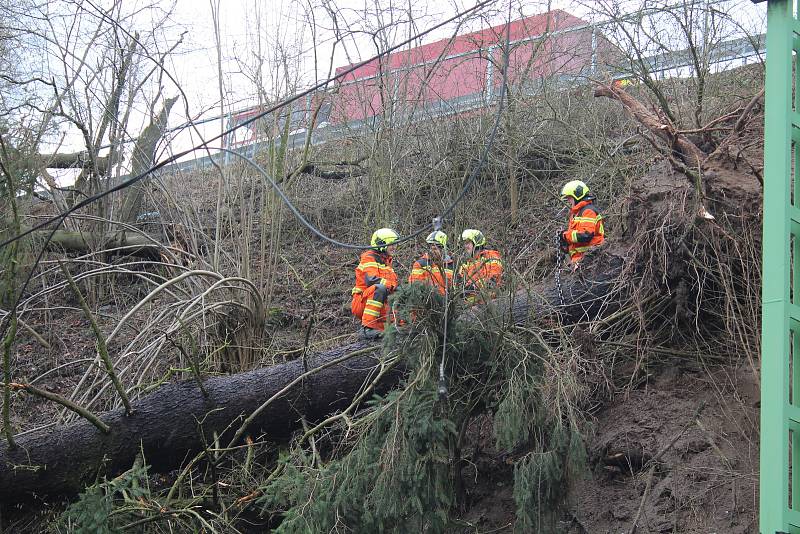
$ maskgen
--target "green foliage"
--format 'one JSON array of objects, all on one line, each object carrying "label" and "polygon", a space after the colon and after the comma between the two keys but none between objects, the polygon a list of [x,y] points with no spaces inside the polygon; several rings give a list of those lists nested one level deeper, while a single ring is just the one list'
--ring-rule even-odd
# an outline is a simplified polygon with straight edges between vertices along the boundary
[{"label": "green foliage", "polygon": [[147,466],[136,466],[123,475],[117,478],[92,485],[79,495],[79,499],[68,507],[61,518],[62,525],[71,532],[78,534],[110,534],[116,531],[111,521],[111,515],[115,508],[115,499],[122,495],[129,500],[149,495],[144,482],[147,476]]},{"label": "green foliage", "polygon": [[568,482],[584,470],[585,460],[585,449],[575,421],[565,421],[543,400],[544,362],[549,356],[549,350],[540,337],[536,336],[531,340],[520,344],[525,347],[526,351],[508,351],[503,361],[507,378],[502,384],[499,392],[493,420],[495,441],[498,449],[524,455],[516,463],[514,469],[514,496],[517,507],[517,521],[515,527],[518,532],[554,532],[560,504],[567,492]]},{"label": "green foliage", "polygon": [[[400,290],[394,300],[399,319],[406,323],[399,329],[388,332],[387,351],[402,353],[405,365],[412,369],[405,387],[373,400],[361,421],[362,429],[359,438],[348,452],[320,467],[311,467],[312,459],[307,453],[296,451],[293,458],[284,458],[286,466],[282,475],[266,488],[261,503],[269,511],[284,510],[284,517],[278,532],[444,532],[455,499],[452,453],[457,437],[457,416],[438,396],[438,361],[440,356],[444,314],[431,306],[443,304],[439,295],[425,286],[414,285]],[[447,360],[459,355],[448,352]]]},{"label": "green foliage", "polygon": [[[264,487],[260,502],[263,512],[283,516],[277,533],[329,532],[446,532],[455,504],[462,430],[476,413],[491,407],[495,412],[494,430],[498,449],[519,458],[514,470],[514,495],[517,505],[517,529],[522,532],[547,532],[555,522],[570,477],[582,469],[583,445],[576,426],[551,413],[542,397],[543,361],[548,351],[540,338],[531,342],[514,336],[503,328],[499,318],[479,318],[463,313],[462,300],[452,295],[446,299],[428,285],[416,284],[401,287],[391,299],[395,325],[387,328],[384,357],[399,355],[409,374],[403,386],[367,404],[360,417],[337,429],[335,435],[346,437],[326,461],[300,445],[281,459],[281,474]],[[443,345],[447,395],[442,399],[437,392]]]},{"label": "green foliage", "polygon": [[501,386],[494,414],[493,426],[497,447],[502,450],[514,450],[528,442],[532,431],[542,422],[543,409],[540,405],[537,387],[537,381],[540,374],[540,366],[528,361],[518,362],[507,370],[509,377]]},{"label": "green foliage", "polygon": [[443,533],[454,498],[450,468],[449,445],[455,437],[455,427],[451,422],[437,414],[435,387],[428,386],[415,392],[413,402],[398,402],[402,392],[395,392],[378,401],[373,408],[375,415],[369,429],[348,454],[320,468],[312,468],[310,457],[301,452],[290,458],[283,458],[285,467],[282,475],[266,488],[261,503],[267,510],[284,510],[284,518],[277,532],[290,533],[341,531],[368,532],[417,532],[421,530]]},{"label": "green foliage", "polygon": [[558,516],[559,507],[567,492],[568,486],[565,482],[571,479],[571,474],[581,472],[585,463],[585,452],[580,435],[575,428],[556,425],[550,432],[547,447],[543,450],[531,452],[515,464],[514,471],[514,498],[517,505],[517,518],[515,530],[521,532],[555,533]]}]

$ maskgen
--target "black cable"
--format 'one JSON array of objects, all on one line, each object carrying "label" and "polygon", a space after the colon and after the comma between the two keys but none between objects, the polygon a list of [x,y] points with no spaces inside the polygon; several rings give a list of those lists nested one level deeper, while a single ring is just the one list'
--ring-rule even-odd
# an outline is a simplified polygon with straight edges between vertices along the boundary
[{"label": "black cable", "polygon": [[[271,176],[257,163],[252,159],[234,150],[226,148],[221,148],[221,152],[227,152],[240,158],[250,165],[268,181],[274,190],[299,222],[321,239],[341,248],[354,249],[367,249],[373,246],[369,244],[365,245],[356,245],[342,242],[330,237],[325,234],[306,219],[288,198],[275,182]],[[426,225],[419,230],[392,243],[397,244],[414,238],[418,236],[428,229]]]},{"label": "black cable", "polygon": [[[16,314],[20,302],[50,242],[63,221],[72,213],[104,197],[133,185],[155,171],[173,162],[182,157],[207,146],[210,142],[220,139],[232,132],[294,102],[367,64],[379,59],[437,29],[495,1],[485,0],[460,13],[380,53],[372,58],[357,64],[301,93],[281,102],[248,120],[241,123],[211,139],[159,162],[140,174],[102,192],[96,194],[74,205],[61,214],[50,218],[15,236],[0,243],[0,249],[54,222],[58,223],[52,229],[45,240],[10,310],[0,328],[0,339],[4,338],[10,324],[10,318]],[[499,124],[503,102],[502,93],[497,118],[487,146],[477,168],[457,199],[445,212],[450,212],[466,193],[488,157],[488,152],[493,144]],[[305,220],[289,202],[288,204],[306,225],[319,236],[333,243],[338,243],[317,230]],[[506,51],[506,67],[503,79],[503,95],[507,83],[508,51]],[[424,227],[415,233],[402,239],[398,242],[410,240],[425,231]],[[364,249],[372,246],[358,246],[342,243],[338,246]],[[280,193],[285,202],[289,201],[271,180],[271,182]]]},{"label": "black cable", "polygon": [[[234,150],[221,147],[221,151],[237,156],[253,167],[269,182],[271,186],[298,221],[319,238],[341,248],[354,249],[366,249],[371,248],[372,244],[352,244],[339,241],[326,235],[307,220],[294,205],[269,174],[257,163],[252,159]],[[495,140],[502,114],[504,98],[501,96],[492,130],[482,153],[481,158],[454,201],[443,211],[441,216],[435,218],[434,221],[441,221],[459,204],[476,180],[487,160]],[[392,244],[400,244],[414,239],[429,229],[428,224],[411,233],[397,240]],[[507,80],[507,67],[504,72],[503,87],[504,92]]]},{"label": "black cable", "polygon": [[84,200],[65,211],[42,222],[0,243],[1,248],[52,223],[56,222],[60,224],[72,213],[104,197],[133,185],[155,171],[195,151],[206,147],[210,143],[223,138],[238,129],[256,121],[314,92],[368,64],[381,58],[439,28],[489,4],[495,0],[484,0],[471,8],[458,13],[454,16],[390,48],[367,60],[361,62],[281,102],[219,134],[191,148],[173,155],[154,165],[142,173],[127,180],[109,189],[96,194]]},{"label": "black cable", "polygon": [[[488,159],[489,153],[493,147],[504,107],[505,95],[507,87],[508,70],[510,49],[510,35],[507,31],[504,55],[504,66],[500,97],[493,127],[478,163],[457,196],[445,210],[433,220],[434,227],[450,214],[463,199],[476,180]],[[234,150],[221,147],[221,151],[237,156],[257,170],[269,183],[298,221],[318,237],[338,247],[350,249],[366,249],[371,248],[372,244],[350,244],[339,241],[326,235],[307,220],[294,205],[269,174],[252,159]],[[429,229],[427,224],[414,232],[392,243],[399,244],[412,240]]]}]

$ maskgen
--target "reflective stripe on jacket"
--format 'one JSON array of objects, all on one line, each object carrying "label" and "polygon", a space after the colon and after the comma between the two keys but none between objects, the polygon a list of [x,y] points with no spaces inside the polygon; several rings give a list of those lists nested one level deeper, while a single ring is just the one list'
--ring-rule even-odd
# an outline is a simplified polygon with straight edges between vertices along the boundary
[{"label": "reflective stripe on jacket", "polygon": [[574,205],[570,210],[568,227],[563,234],[564,239],[567,243],[567,250],[571,257],[584,253],[593,247],[604,243],[604,230],[603,217],[596,210],[592,203],[592,200],[584,200]]},{"label": "reflective stripe on jacket", "polygon": [[439,265],[432,261],[427,253],[421,256],[413,265],[411,273],[408,279],[409,283],[419,282],[436,287],[441,295],[445,295],[445,287],[452,287],[454,272],[452,268],[452,260],[448,258],[444,260],[444,278]]},{"label": "reflective stripe on jacket", "polygon": [[503,268],[501,257],[499,252],[495,250],[481,250],[475,255],[460,266],[458,271],[458,275],[466,290],[469,291],[474,291],[489,287],[494,287],[499,286],[502,278]]},{"label": "reflective stripe on jacket", "polygon": [[392,267],[392,256],[380,253],[374,250],[366,250],[360,256],[359,264],[355,270],[355,285],[351,291],[352,294],[362,293],[368,287],[378,284],[383,284],[390,292],[396,290],[398,283],[397,275]]}]

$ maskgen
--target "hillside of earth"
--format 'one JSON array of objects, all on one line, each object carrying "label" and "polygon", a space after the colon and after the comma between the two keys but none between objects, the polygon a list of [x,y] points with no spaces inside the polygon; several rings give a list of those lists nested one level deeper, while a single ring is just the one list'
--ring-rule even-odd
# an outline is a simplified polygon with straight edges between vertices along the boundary
[{"label": "hillside of earth", "polygon": [[[601,33],[561,9],[524,17],[522,2],[479,8],[469,21],[480,29],[423,45],[419,36],[397,53],[426,52],[424,77],[402,89],[397,72],[420,74],[411,67],[368,75],[371,115],[336,124],[319,118],[325,98],[346,98],[359,79],[342,81],[306,95],[287,55],[309,45],[266,42],[255,58],[276,68],[252,74],[263,116],[252,122],[253,139],[243,135],[251,109],[237,114],[226,91],[218,25],[219,112],[246,142],[208,158],[224,140],[204,138],[187,94],[170,77],[184,34],[162,41],[157,33],[175,19],[139,20],[167,10],[160,5],[123,16],[128,7],[116,1],[108,12],[56,10],[26,19],[43,6],[1,7],[0,146],[0,418],[0,533],[220,532],[337,533],[756,533],[758,522],[764,67],[760,57],[722,64],[715,55],[735,21],[711,5],[652,5],[632,19],[601,3],[591,7],[607,16]],[[377,229],[392,229],[392,265],[400,284],[389,290],[384,335],[370,340],[351,311],[365,251]],[[409,280],[422,253],[450,255],[456,272],[471,259],[468,229],[478,229],[502,259],[502,282],[472,293],[461,275],[444,290]],[[313,0],[299,25],[329,31],[310,16],[325,16],[337,45],[367,34],[384,57],[411,15],[394,4],[372,15]],[[561,248],[571,206],[563,187],[577,180],[587,186],[603,222],[605,240],[574,264]],[[465,47],[480,36],[494,39],[455,58],[481,61],[478,80],[490,84],[475,102],[434,92],[449,42]],[[71,79],[14,70],[24,63],[14,50],[52,33],[70,42],[57,50]],[[167,161],[177,150],[177,129],[205,139],[195,166]],[[75,129],[87,150],[68,154],[42,141],[66,137],[67,127]],[[689,66],[654,72],[650,49],[687,59]],[[666,39],[665,19],[689,44],[643,43],[642,39]],[[525,20],[544,24],[518,43],[511,38]],[[73,25],[18,33],[21,21]],[[292,122],[299,102],[307,102],[309,120],[302,129]],[[179,108],[192,120],[178,129],[168,127]],[[437,228],[447,234],[446,247],[425,242]],[[136,133],[127,121],[142,108],[147,116]],[[63,184],[56,168],[73,172],[74,183]],[[236,69],[251,74],[242,47]],[[377,276],[369,285],[392,286]]]},{"label": "hillside of earth", "polygon": [[[430,309],[424,319],[374,348],[404,373],[394,389],[366,391],[336,419],[305,422],[288,441],[253,432],[222,460],[212,460],[225,449],[215,434],[205,436],[205,457],[155,473],[146,454],[124,470],[98,470],[81,495],[49,495],[45,486],[3,509],[3,525],[7,532],[70,531],[85,523],[87,510],[104,510],[101,520],[117,527],[147,522],[154,531],[203,524],[220,531],[404,530],[412,525],[452,532],[620,532],[755,532],[757,520],[759,269],[761,123],[758,68],[720,74],[712,83],[741,88],[715,102],[722,129],[689,135],[668,128],[669,146],[645,119],[658,120],[643,89],[601,85],[550,96],[557,119],[548,120],[536,101],[522,100],[510,109],[485,165],[477,167],[493,115],[416,124],[393,134],[383,152],[357,138],[315,147],[308,153],[287,152],[280,186],[312,225],[337,240],[361,244],[375,227],[392,226],[402,235],[425,225],[457,195],[472,169],[481,168],[474,185],[443,226],[459,255],[457,236],[464,227],[480,228],[503,256],[506,274],[499,302],[521,292],[545,304],[529,307],[521,321],[466,319],[475,312],[456,298],[442,317],[442,302],[431,294],[406,288],[398,304]],[[167,385],[264,368],[357,342],[357,325],[348,310],[357,253],[319,241],[298,221],[254,169],[234,164],[219,170],[161,175],[148,183],[144,210],[159,216],[136,227],[167,247],[156,257],[48,252],[31,282],[14,346],[12,377],[68,398],[97,413],[120,408],[121,402],[98,363],[98,339],[58,261],[68,265],[133,402]],[[575,274],[567,268],[551,237],[565,224],[566,210],[558,197],[561,184],[580,177],[594,190],[606,221],[607,244],[590,254]],[[18,390],[12,398],[11,423],[19,439],[75,423],[80,417],[50,400]],[[399,247],[394,265],[402,281],[425,245],[420,238]],[[444,320],[449,326],[446,354],[448,397],[436,395]],[[681,151],[664,152],[680,139],[708,156],[698,171]],[[43,201],[20,201],[20,211],[31,221],[54,211]],[[333,180],[295,171],[305,162],[343,172]],[[556,269],[566,304],[555,300]],[[262,292],[257,296],[235,277],[251,280]],[[665,87],[677,93],[688,89],[677,79]],[[409,502],[387,506],[400,493]],[[220,186],[224,207],[215,209]],[[276,162],[257,158],[266,169]]]}]

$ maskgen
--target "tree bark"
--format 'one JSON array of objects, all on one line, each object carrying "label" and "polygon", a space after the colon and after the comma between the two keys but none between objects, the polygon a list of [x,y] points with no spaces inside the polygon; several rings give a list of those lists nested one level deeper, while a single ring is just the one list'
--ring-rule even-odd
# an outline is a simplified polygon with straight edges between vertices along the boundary
[{"label": "tree bark", "polygon": [[684,135],[677,132],[673,124],[667,119],[662,120],[658,117],[632,96],[623,89],[614,85],[601,85],[595,88],[594,96],[611,98],[619,101],[626,110],[641,124],[653,134],[665,142],[673,153],[677,155],[688,169],[699,168],[708,156]]},{"label": "tree bark", "polygon": [[[159,259],[162,246],[142,235],[123,232],[113,232],[100,236],[85,232],[57,230],[50,241],[49,246],[55,248],[59,248],[69,252],[87,253],[93,250],[124,248],[120,253],[155,259]],[[47,235],[48,231],[35,232],[40,235]]]},{"label": "tree bark", "polygon": [[[133,403],[134,414],[128,417],[121,408],[98,417],[111,429],[107,435],[85,420],[66,426],[17,437],[17,448],[9,449],[7,442],[0,445],[0,502],[9,503],[30,500],[33,496],[76,494],[100,475],[111,476],[129,468],[141,450],[153,471],[163,472],[175,469],[202,449],[201,429],[206,438],[216,432],[222,436],[221,443],[228,443],[245,418],[309,369],[318,369],[346,355],[371,348],[375,349],[322,369],[288,389],[252,421],[247,434],[279,442],[287,441],[301,426],[301,418],[313,423],[347,407],[376,372],[380,360],[379,347],[366,342],[358,342],[283,364],[229,376],[212,377],[204,381],[205,396],[195,380],[168,384]],[[565,275],[562,283],[565,306],[560,306],[557,288],[550,283],[535,295],[520,291],[489,306],[473,309],[473,317],[485,328],[498,323],[525,323],[530,316],[541,316],[560,309],[564,322],[590,319],[614,310],[603,298],[610,290],[621,268],[619,262],[603,269],[602,278],[589,280],[578,274]],[[397,385],[403,376],[402,371],[385,374],[378,387],[384,391]]]},{"label": "tree bark", "polygon": [[[138,138],[133,149],[132,158],[131,176],[137,176],[143,173],[153,164],[155,151],[157,144],[162,138],[167,125],[168,118],[172,107],[179,98],[176,96],[165,100],[162,110],[142,132]],[[141,207],[145,189],[148,179],[146,178],[132,185],[126,194],[121,212],[120,221],[130,223],[134,223]]]},{"label": "tree bark", "polygon": [[[92,162],[90,155],[86,151],[66,154],[40,154],[39,157],[44,167],[49,169],[87,168]],[[104,156],[94,159],[100,173],[105,173],[108,165],[108,158]]]},{"label": "tree bark", "polygon": [[[208,398],[204,397],[195,380],[169,384],[133,403],[134,415],[126,416],[123,408],[99,416],[111,430],[107,435],[85,420],[50,431],[22,436],[16,440],[17,448],[10,451],[6,442],[0,448],[0,502],[9,503],[29,499],[35,495],[75,494],[93,481],[98,473],[112,475],[130,467],[142,447],[146,462],[157,472],[168,471],[177,467],[201,449],[200,428],[206,437],[218,432],[229,439],[245,417],[266,400],[304,372],[303,360],[295,360],[280,365],[234,375],[209,378],[204,383]],[[271,404],[251,425],[251,436],[263,433],[276,442],[287,440],[298,427],[301,415],[313,421],[346,406],[379,362],[374,355],[362,355],[314,374]],[[337,348],[308,359],[308,368],[314,368],[370,345],[362,342]]]}]

